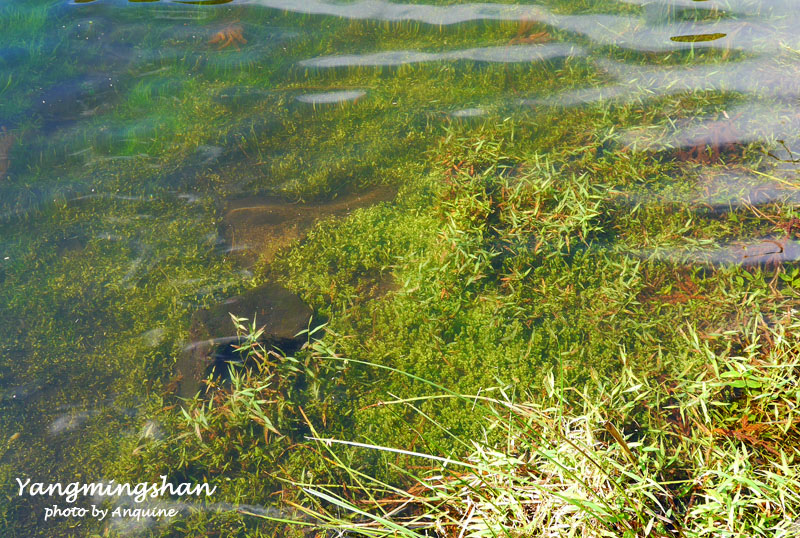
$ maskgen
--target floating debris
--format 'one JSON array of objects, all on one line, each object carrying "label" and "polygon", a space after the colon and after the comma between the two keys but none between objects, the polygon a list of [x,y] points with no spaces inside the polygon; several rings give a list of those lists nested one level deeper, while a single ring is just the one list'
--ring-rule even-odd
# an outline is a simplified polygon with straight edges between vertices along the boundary
[{"label": "floating debris", "polygon": [[719,32],[721,33],[695,34],[683,35],[675,36],[671,36],[670,39],[672,41],[684,43],[697,43],[701,42],[712,41],[723,38],[727,36],[727,34]]}]

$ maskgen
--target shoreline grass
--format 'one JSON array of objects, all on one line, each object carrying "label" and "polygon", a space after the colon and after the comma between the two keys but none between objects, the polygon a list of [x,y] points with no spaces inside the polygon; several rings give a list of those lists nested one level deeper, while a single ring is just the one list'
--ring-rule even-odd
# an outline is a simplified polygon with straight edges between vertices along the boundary
[{"label": "shoreline grass", "polygon": [[[545,398],[531,398],[529,403],[514,403],[502,389],[497,397],[459,395],[448,391],[435,397],[452,397],[471,407],[488,430],[501,430],[504,443],[462,439],[473,446],[466,457],[458,459],[337,439],[311,437],[333,466],[356,478],[356,484],[348,489],[295,481],[308,502],[307,515],[326,527],[351,535],[421,537],[577,536],[586,537],[796,536],[800,529],[800,435],[795,414],[800,398],[799,321],[786,319],[768,329],[760,319],[744,334],[749,341],[742,355],[717,355],[699,342],[696,334],[689,333],[689,341],[707,361],[671,378],[636,375],[623,361],[619,383],[599,387],[597,395],[557,386],[552,375],[545,377]],[[403,471],[414,486],[405,489],[391,486],[348,465],[338,452],[353,447],[393,453],[428,462],[429,472]],[[414,407],[417,399],[382,403]],[[430,382],[431,390],[444,388]]]}]

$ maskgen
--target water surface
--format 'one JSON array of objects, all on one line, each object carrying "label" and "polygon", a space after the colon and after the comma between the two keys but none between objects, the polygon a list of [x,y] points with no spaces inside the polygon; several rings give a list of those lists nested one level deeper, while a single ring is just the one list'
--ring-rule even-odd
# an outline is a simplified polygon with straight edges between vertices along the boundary
[{"label": "water surface", "polygon": [[[322,298],[321,284],[287,261],[320,223],[348,219],[361,208],[404,207],[403,195],[427,208],[425,195],[402,190],[415,178],[435,171],[459,174],[462,158],[438,157],[453,136],[475,141],[508,131],[508,144],[553,160],[554,169],[581,161],[570,177],[597,177],[596,183],[613,186],[592,194],[598,219],[623,220],[668,207],[700,225],[662,234],[656,221],[636,233],[611,227],[595,235],[576,224],[567,241],[565,259],[606,255],[625,265],[647,260],[684,269],[703,266],[720,271],[789,265],[798,259],[790,218],[797,199],[800,120],[800,15],[792,1],[552,1],[514,3],[260,0],[221,2],[46,1],[0,2],[0,444],[8,502],[2,512],[14,536],[61,535],[65,527],[44,525],[38,502],[18,498],[10,488],[15,476],[34,476],[45,481],[95,480],[115,474],[121,453],[142,439],[162,438],[162,426],[151,417],[173,401],[168,387],[183,349],[192,345],[192,316],[269,281],[286,284],[323,320],[343,315],[336,305],[376,299],[403,286],[391,271],[411,254],[399,253],[349,299]],[[518,252],[535,253],[554,238],[543,228],[494,245],[489,271],[507,267]],[[268,513],[264,495],[249,499],[217,498],[214,506],[224,511],[241,502]],[[163,523],[108,527],[123,534],[170,532]],[[329,286],[357,255],[355,246],[330,265]],[[604,154],[623,157],[614,180],[597,162]],[[554,310],[527,317],[583,316],[579,309]],[[518,159],[496,174],[513,174],[527,166]],[[728,225],[743,214],[755,220],[736,228]],[[519,375],[533,377],[538,367],[522,365]],[[507,343],[492,337],[488,346],[503,350]],[[83,520],[77,527],[88,536],[92,524]],[[611,329],[627,334],[623,320]]]}]

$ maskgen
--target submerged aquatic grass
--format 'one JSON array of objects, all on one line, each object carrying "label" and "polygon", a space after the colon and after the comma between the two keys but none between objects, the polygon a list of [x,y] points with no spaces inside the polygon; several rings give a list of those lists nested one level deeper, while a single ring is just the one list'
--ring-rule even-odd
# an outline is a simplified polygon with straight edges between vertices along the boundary
[{"label": "submerged aquatic grass", "polygon": [[[452,399],[469,408],[485,428],[483,436],[459,439],[470,450],[464,458],[433,456],[401,448],[319,437],[312,425],[308,440],[315,443],[319,454],[353,481],[348,487],[309,480],[289,480],[305,498],[304,517],[294,523],[366,536],[706,536],[793,536],[798,530],[797,514],[800,507],[796,423],[793,410],[797,402],[797,323],[788,318],[769,328],[758,319],[740,335],[748,342],[741,355],[713,352],[692,332],[686,333],[686,343],[700,358],[676,376],[635,375],[622,350],[619,382],[581,389],[562,386],[552,371],[544,377],[541,390],[528,393],[526,401],[514,401],[506,388],[497,387],[475,395],[458,394],[434,382],[423,381],[439,395],[384,401],[382,405],[405,407],[419,414],[418,404],[427,399]],[[400,455],[407,462],[425,461],[430,470],[423,473],[399,467],[409,486],[401,489],[360,470],[347,461],[347,449],[354,447]],[[422,415],[432,427],[442,427],[435,418]],[[347,363],[349,359],[328,355],[327,360]],[[386,366],[366,364],[382,371]]]},{"label": "submerged aquatic grass", "polygon": [[[295,358],[297,371],[275,379],[251,369],[249,386],[263,392],[259,379],[301,387],[257,405],[273,424],[291,417],[287,438],[274,438],[264,420],[250,419],[235,391],[217,391],[206,404],[195,402],[179,435],[158,445],[146,468],[168,461],[191,476],[226,475],[228,494],[248,494],[262,504],[283,483],[282,499],[298,504],[304,490],[318,492],[301,522],[380,535],[420,533],[418,525],[440,525],[444,536],[458,523],[484,533],[523,532],[551,524],[553,536],[561,531],[555,515],[584,526],[586,536],[658,533],[667,536],[676,527],[700,534],[717,529],[766,534],[769,528],[791,530],[792,504],[780,497],[793,486],[792,426],[780,431],[771,423],[791,415],[792,382],[775,382],[793,368],[795,349],[782,331],[793,331],[794,278],[781,267],[695,266],[658,258],[644,249],[643,228],[658,242],[681,233],[687,238],[764,232],[780,223],[781,204],[734,207],[722,214],[692,211],[689,220],[666,204],[642,204],[632,213],[622,194],[648,172],[658,177],[664,163],[604,152],[590,162],[597,174],[579,173],[588,163],[580,158],[561,166],[519,142],[519,130],[509,122],[465,136],[453,128],[428,158],[439,164],[436,173],[418,175],[399,192],[396,202],[359,210],[342,220],[319,222],[303,242],[265,268],[269,275],[295,275],[286,281],[330,319],[324,337]],[[253,490],[265,454],[280,454],[277,471]],[[416,454],[430,454],[433,478],[416,474]],[[767,386],[782,391],[772,407],[760,408]],[[338,453],[307,437],[342,440],[346,446]],[[474,476],[445,472],[461,461]],[[786,470],[781,476],[765,474],[772,462]],[[217,527],[204,516],[190,525]],[[385,458],[374,447],[397,447]],[[219,454],[239,453],[236,465]],[[342,519],[348,510],[368,519]],[[731,505],[741,512],[731,521]],[[444,393],[430,397],[432,386]]]},{"label": "submerged aquatic grass", "polygon": [[[132,527],[68,521],[54,530],[37,527],[36,510],[7,494],[0,513],[20,537],[81,531],[103,533],[266,535],[293,531],[267,524],[259,516],[376,535],[520,535],[573,523],[586,535],[756,534],[796,532],[792,346],[798,280],[793,251],[798,235],[795,164],[797,43],[790,30],[793,17],[780,2],[768,8],[678,2],[668,6],[579,0],[534,7],[379,3],[381,12],[353,12],[363,4],[262,2],[209,7],[160,3],[3,6],[0,26],[14,46],[0,48],[0,343],[4,448],[0,474],[10,479],[19,469],[139,482],[146,475],[214,482],[220,495],[208,508],[180,506],[180,518]],[[189,343],[192,314],[266,282],[282,284],[300,296],[326,324],[295,354],[253,346],[251,360],[189,402],[174,399],[172,366]],[[266,219],[286,216],[287,223],[224,232],[232,199]],[[266,229],[256,244],[280,245],[245,267],[232,247]],[[398,195],[338,209],[379,185]],[[763,261],[741,247],[766,243],[783,250]],[[290,219],[293,207],[319,208],[317,218]],[[350,443],[329,446],[310,437]]]}]

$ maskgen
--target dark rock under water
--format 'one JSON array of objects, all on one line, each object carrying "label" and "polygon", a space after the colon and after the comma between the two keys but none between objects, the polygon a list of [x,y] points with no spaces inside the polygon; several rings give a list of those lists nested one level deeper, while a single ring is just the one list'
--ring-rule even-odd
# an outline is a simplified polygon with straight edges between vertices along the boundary
[{"label": "dark rock under water", "polygon": [[378,186],[360,193],[345,194],[329,201],[304,203],[290,203],[283,199],[272,196],[253,196],[231,200],[226,204],[221,225],[221,234],[229,245],[229,251],[238,253],[239,261],[247,266],[259,261],[269,263],[281,248],[287,247],[295,241],[303,239],[317,221],[331,217],[343,217],[349,215],[354,210],[394,199],[398,190],[394,187]]},{"label": "dark rock under water", "polygon": [[95,75],[91,76],[78,76],[73,79],[62,81],[48,88],[40,88],[34,93],[33,113],[41,117],[46,132],[75,122],[81,119],[109,110],[118,97],[119,79],[112,75]]},{"label": "dark rock under water", "polygon": [[265,329],[259,341],[267,347],[274,346],[287,353],[295,351],[302,344],[304,337],[297,334],[307,329],[312,319],[312,310],[296,295],[278,284],[265,284],[207,309],[196,312],[192,319],[190,333],[192,343],[186,346],[176,365],[176,394],[182,398],[192,398],[201,388],[202,380],[212,373],[217,373],[230,362],[244,360],[234,348],[243,340],[237,333],[230,315],[248,319],[247,325],[255,321],[257,327]]},{"label": "dark rock under water", "polygon": [[26,402],[43,391],[44,387],[43,384],[32,381],[26,383],[2,389],[0,389],[0,402],[9,403]]}]

